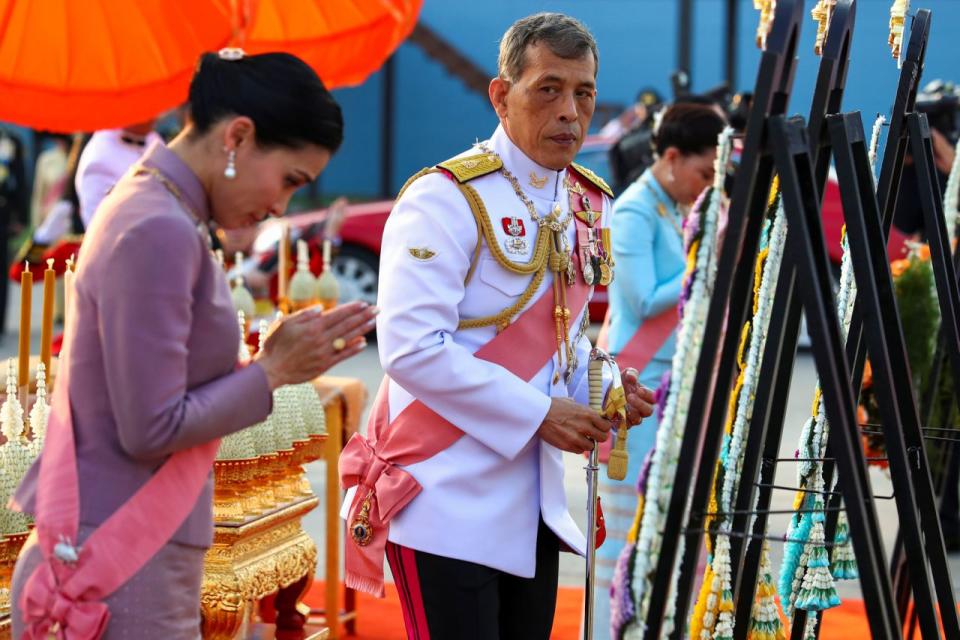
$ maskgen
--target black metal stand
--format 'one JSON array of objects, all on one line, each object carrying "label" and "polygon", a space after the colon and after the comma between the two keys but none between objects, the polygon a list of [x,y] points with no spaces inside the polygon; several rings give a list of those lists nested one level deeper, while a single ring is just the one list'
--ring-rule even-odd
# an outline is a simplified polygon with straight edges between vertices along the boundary
[{"label": "black metal stand", "polygon": [[[827,38],[807,130],[800,119],[786,120],[784,113],[791,86],[801,7],[793,1],[779,3],[766,53],[762,57],[740,171],[735,188],[707,320],[709,327],[727,326],[727,332],[709,331],[704,337],[677,469],[694,469],[694,474],[678,474],[668,508],[646,622],[646,638],[660,638],[681,534],[687,539],[677,579],[675,639],[681,637],[693,587],[694,574],[735,368],[740,326],[747,320],[756,251],[775,160],[789,231],[759,377],[766,383],[757,392],[733,514],[731,537],[731,561],[737,607],[735,638],[747,637],[768,513],[801,317],[806,312],[831,437],[823,464],[827,489],[838,466],[838,492],[823,491],[828,499],[826,537],[832,543],[842,495],[846,507],[872,638],[902,638],[903,611],[898,611],[878,523],[855,412],[868,339],[876,384],[899,518],[909,584],[923,637],[960,640],[960,629],[937,511],[937,499],[923,446],[924,434],[915,400],[884,242],[891,226],[908,141],[912,145],[921,184],[937,186],[926,119],[912,113],[930,28],[930,11],[920,10],[914,18],[876,193],[859,114],[839,114],[854,22],[853,0],[838,1]],[[832,154],[836,159],[858,293],[846,346],[841,337],[820,218],[820,205]],[[950,321],[943,331],[960,390],[960,291],[943,224],[938,189],[921,189],[927,226],[936,230],[930,240],[942,314]],[[791,637],[800,637],[806,623],[806,612],[797,610]]]},{"label": "black metal stand", "polygon": [[[689,582],[695,566],[702,536],[703,516],[709,495],[714,461],[717,457],[723,430],[723,413],[731,385],[741,327],[746,319],[752,287],[754,264],[767,197],[772,180],[773,160],[766,142],[769,117],[784,114],[792,86],[803,7],[801,0],[781,0],[777,5],[772,29],[760,64],[742,157],[728,215],[728,223],[719,259],[718,269],[707,317],[707,326],[719,328],[726,324],[737,329],[725,331],[708,331],[704,337],[692,391],[692,398],[677,466],[681,470],[697,470],[702,450],[711,474],[698,473],[696,479],[686,471],[677,474],[668,507],[646,622],[645,637],[660,640],[662,633],[682,529],[696,532],[688,537],[679,577]],[[683,618],[688,607],[691,588],[677,588],[676,615]],[[685,528],[687,505],[693,483],[692,505],[702,505],[693,511]],[[679,638],[685,625],[677,623],[673,637]]]},{"label": "black metal stand", "polygon": [[[737,491],[735,509],[739,511],[747,510],[756,503],[757,514],[752,531],[757,536],[765,533],[779,446],[782,434],[802,314],[799,297],[795,295],[796,271],[791,261],[784,261],[781,266],[759,379],[770,382],[757,389],[753,410],[753,416],[745,445],[741,478]],[[855,16],[855,4],[851,1],[837,3],[825,40],[808,127],[815,163],[815,178],[819,202],[822,198],[829,171],[831,151],[825,125],[826,116],[840,111],[847,70]],[[749,539],[745,555],[740,540],[731,540],[731,561],[734,592],[737,596],[735,637],[746,637],[756,590],[762,547],[761,539]],[[750,518],[737,514],[732,523],[732,531],[748,531]],[[788,244],[794,241],[796,230],[788,230]],[[751,480],[758,477],[759,466],[759,482],[755,484]]]},{"label": "black metal stand", "polygon": [[[800,318],[799,302],[793,301],[794,277],[792,265],[785,262],[781,272],[760,377],[769,383],[758,389],[743,462],[743,478],[753,478],[759,465],[759,494],[754,498],[754,484],[741,481],[737,499],[737,510],[756,501],[758,514],[753,523],[753,536],[766,533],[771,490],[782,432]],[[890,133],[883,157],[879,192],[885,213],[884,233],[888,232],[897,194],[906,146],[903,141],[905,116],[913,107],[922,69],[930,23],[930,11],[920,10],[914,20],[894,104]],[[745,638],[755,591],[762,545],[756,537],[748,545],[739,575],[737,559],[732,556],[737,598],[736,637]],[[811,112],[809,130],[816,162],[815,173],[821,196],[831,148],[816,107]],[[854,389],[859,389],[864,359],[861,347],[862,321],[858,303],[846,346],[847,361],[854,363]],[[828,501],[825,531],[827,541],[834,539],[841,495],[833,494]],[[831,485],[835,467],[833,447],[828,443],[824,472],[826,487]],[[806,611],[797,610],[793,622],[793,637],[799,637],[806,625]],[[825,49],[825,59],[831,54],[832,22]],[[742,519],[733,526],[736,531],[746,530],[746,521]],[[886,564],[881,549],[874,563]],[[818,93],[826,81],[822,73],[818,81]],[[839,104],[829,112],[839,112]],[[790,238],[796,234],[791,228]]]},{"label": "black metal stand", "polygon": [[[921,426],[885,247],[885,236],[874,191],[859,114],[848,114],[829,119],[830,132],[836,144],[835,155],[839,181],[847,187],[841,190],[859,295],[864,301],[864,323],[885,440],[915,604],[923,637],[940,638],[932,582],[939,603],[945,638],[960,638],[960,618],[957,614],[938,514],[936,496],[928,467]],[[938,222],[935,211],[926,220],[938,242],[937,251],[947,258],[934,264],[938,284],[949,275],[953,276],[940,290],[941,306],[951,312],[944,320],[955,341],[955,361],[960,371],[960,327],[955,309],[959,301],[941,212]],[[923,154],[916,155],[918,175],[922,175]],[[918,115],[913,114],[907,118],[916,127]],[[920,137],[919,130],[910,137]]]},{"label": "black metal stand", "polygon": [[803,121],[775,118],[771,126],[785,212],[795,240],[788,245],[786,258],[794,264],[800,284],[799,289],[811,336],[813,353],[823,392],[822,400],[830,423],[834,456],[845,472],[839,475],[839,487],[849,511],[850,531],[860,573],[860,579],[872,638],[895,638],[900,636],[891,586],[882,558],[882,547],[874,504],[870,497],[870,486],[856,419],[855,400],[850,383],[851,376],[839,328],[822,231],[817,193]]}]

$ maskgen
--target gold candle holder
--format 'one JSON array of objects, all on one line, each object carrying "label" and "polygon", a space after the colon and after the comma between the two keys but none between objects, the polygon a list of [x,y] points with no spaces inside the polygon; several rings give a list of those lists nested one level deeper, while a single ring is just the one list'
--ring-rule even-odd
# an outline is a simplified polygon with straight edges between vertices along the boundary
[{"label": "gold candle holder", "polygon": [[254,476],[255,480],[256,494],[259,505],[259,513],[265,513],[276,509],[280,503],[275,491],[274,471],[278,455],[275,453],[261,454],[258,458],[258,462]]},{"label": "gold candle holder", "polygon": [[312,495],[312,490],[309,484],[304,467],[307,462],[306,454],[306,450],[310,443],[308,438],[303,440],[297,440],[293,442],[294,453],[291,472],[294,474],[296,480],[294,487],[297,496],[305,496]]},{"label": "gold candle holder", "polygon": [[0,537],[0,617],[10,614],[11,608],[10,590],[14,566],[21,550],[29,535],[29,531]]},{"label": "gold candle holder", "polygon": [[214,520],[218,522],[240,522],[244,520],[244,512],[240,496],[238,483],[236,481],[236,471],[239,461],[233,460],[216,460],[214,464],[214,485],[213,508]]},{"label": "gold candle holder", "polygon": [[325,443],[327,439],[327,434],[311,434],[306,447],[305,446],[304,454],[306,463],[314,462],[323,458],[325,453]]},{"label": "gold candle holder", "polygon": [[294,448],[278,450],[276,473],[277,486],[276,484],[277,497],[281,504],[285,504],[293,501],[299,492],[299,485],[298,474],[295,477],[291,471],[294,454]]},{"label": "gold candle holder", "polygon": [[258,458],[255,457],[234,461],[238,463],[235,469],[235,480],[238,485],[237,489],[241,506],[246,518],[252,518],[260,513],[260,502],[257,494],[258,488],[257,478]]}]

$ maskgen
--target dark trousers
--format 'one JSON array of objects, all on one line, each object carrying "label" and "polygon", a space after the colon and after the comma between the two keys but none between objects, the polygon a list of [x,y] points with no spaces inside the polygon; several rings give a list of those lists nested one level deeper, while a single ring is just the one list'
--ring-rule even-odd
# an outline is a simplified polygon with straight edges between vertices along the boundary
[{"label": "dark trousers", "polygon": [[408,638],[414,640],[548,640],[552,629],[558,585],[559,539],[541,520],[538,531],[536,555],[536,575],[530,579],[520,578],[482,565],[435,555],[388,543],[387,556],[399,593]]}]

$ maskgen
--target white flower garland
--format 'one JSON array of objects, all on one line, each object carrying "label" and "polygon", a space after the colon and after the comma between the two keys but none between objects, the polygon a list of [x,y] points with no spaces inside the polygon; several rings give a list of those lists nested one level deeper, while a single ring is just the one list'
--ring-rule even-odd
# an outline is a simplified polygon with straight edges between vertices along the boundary
[{"label": "white flower garland", "polygon": [[6,503],[13,494],[27,470],[36,458],[32,446],[25,436],[24,411],[18,399],[17,367],[15,359],[11,358],[8,362],[8,369],[6,383],[6,398],[0,409],[0,424],[6,442],[0,446],[0,467],[5,471],[0,477],[0,535],[26,532],[30,520],[26,515],[6,508]]},{"label": "white flower garland", "polygon": [[[804,425],[797,450],[798,457],[807,460],[798,464],[797,471],[798,486],[813,485],[822,477],[822,462],[812,461],[824,457],[829,435],[829,426],[821,397],[821,387],[819,377],[816,386],[812,416]],[[786,614],[792,617],[794,605],[806,571],[808,561],[815,548],[808,541],[799,549],[785,551],[780,573],[781,597]],[[851,321],[857,290],[848,237],[844,230],[842,241],[841,275],[837,297],[837,309],[842,340],[846,343]],[[787,534],[789,539],[799,540],[809,536],[811,525],[809,520],[801,525],[802,520],[812,518],[813,514],[799,514],[794,516]],[[873,125],[869,153],[872,174],[876,172],[877,151],[881,129],[886,120],[883,116],[878,116]],[[796,498],[798,510],[813,505],[805,493]],[[808,621],[817,619],[817,611],[809,611]],[[842,559],[848,560],[845,551]]]},{"label": "white flower garland", "polygon": [[[727,161],[729,157],[732,129],[726,128],[719,137],[713,189],[710,202],[701,220],[701,237],[697,255],[694,279],[678,330],[668,397],[658,429],[645,500],[645,506],[637,541],[636,563],[631,581],[635,598],[636,619],[625,629],[624,638],[642,638],[649,609],[653,569],[658,561],[662,528],[673,487],[683,430],[686,423],[692,389],[703,339],[709,305],[717,268],[717,233]],[[666,628],[671,627],[677,589],[672,587]],[[680,540],[682,556],[683,536]],[[678,576],[674,570],[673,581]]]},{"label": "white flower garland", "polygon": [[[766,260],[762,268],[761,283],[756,295],[755,312],[751,321],[751,334],[735,416],[728,444],[726,458],[722,462],[725,470],[717,507],[718,513],[727,514],[732,508],[734,494],[739,483],[743,460],[743,449],[749,429],[768,330],[772,312],[774,293],[776,289],[783,257],[787,232],[786,216],[781,202],[776,211],[769,237]],[[720,524],[713,561],[713,571],[723,586],[731,582],[729,551],[730,547],[729,536],[733,519],[726,515],[719,515]],[[712,637],[716,640],[724,640],[732,635],[734,616],[732,607],[724,607],[727,593],[721,603],[721,611]],[[704,629],[710,628],[705,619]]]},{"label": "white flower garland", "polygon": [[32,432],[31,449],[35,459],[40,454],[45,438],[50,412],[50,407],[47,402],[46,368],[42,361],[38,366],[36,377],[36,398],[30,412],[29,422]]},{"label": "white flower garland", "polygon": [[871,168],[874,175],[874,180],[876,181],[875,171],[879,144],[880,134],[883,126],[886,122],[886,117],[879,113],[873,125],[868,155]]},{"label": "white flower garland", "polygon": [[944,199],[944,215],[947,229],[948,237],[952,243],[956,236],[958,219],[960,216],[960,141],[958,141],[955,151],[955,157],[947,181]]}]

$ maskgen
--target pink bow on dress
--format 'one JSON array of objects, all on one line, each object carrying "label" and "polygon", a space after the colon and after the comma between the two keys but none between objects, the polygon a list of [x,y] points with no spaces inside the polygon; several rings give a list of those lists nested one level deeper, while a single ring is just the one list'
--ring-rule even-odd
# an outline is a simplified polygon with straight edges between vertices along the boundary
[{"label": "pink bow on dress", "polygon": [[28,580],[21,603],[25,629],[22,640],[48,640],[52,637],[62,640],[95,640],[103,634],[110,617],[108,607],[100,601],[85,601],[69,593],[69,579],[63,584],[59,584],[49,562],[43,562]]}]

